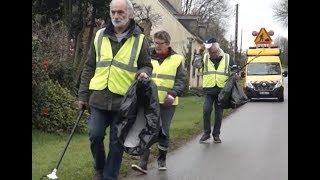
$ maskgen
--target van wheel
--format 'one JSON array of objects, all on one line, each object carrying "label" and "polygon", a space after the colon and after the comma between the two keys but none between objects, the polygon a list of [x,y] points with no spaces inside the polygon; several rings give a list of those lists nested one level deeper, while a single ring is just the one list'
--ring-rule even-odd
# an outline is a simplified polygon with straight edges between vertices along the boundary
[{"label": "van wheel", "polygon": [[285,101],[284,100],[284,97],[278,97],[278,101],[281,102]]}]

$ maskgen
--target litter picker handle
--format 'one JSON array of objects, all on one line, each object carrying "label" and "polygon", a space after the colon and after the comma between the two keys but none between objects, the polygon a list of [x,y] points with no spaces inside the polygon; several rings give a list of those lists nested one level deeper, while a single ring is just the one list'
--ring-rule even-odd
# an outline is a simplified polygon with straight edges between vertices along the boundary
[{"label": "litter picker handle", "polygon": [[57,170],[63,157],[68,146],[71,140],[77,126],[85,110],[82,110],[80,111],[75,124],[69,137],[67,143],[66,143],[62,152],[59,158],[57,163],[56,163],[55,167],[51,173],[47,175],[43,175],[40,179],[41,180],[45,177],[49,178],[49,180],[57,180],[59,179],[56,175]]},{"label": "litter picker handle", "polygon": [[241,71],[245,66],[255,59],[261,55],[259,54],[263,51],[261,50],[257,55],[245,64],[240,68],[237,72]]},{"label": "litter picker handle", "polygon": [[84,110],[81,110],[77,118],[77,120],[68,139],[67,143],[66,143],[62,152],[57,163],[56,164],[54,169],[57,170],[63,157],[70,142],[77,126],[84,112]]}]

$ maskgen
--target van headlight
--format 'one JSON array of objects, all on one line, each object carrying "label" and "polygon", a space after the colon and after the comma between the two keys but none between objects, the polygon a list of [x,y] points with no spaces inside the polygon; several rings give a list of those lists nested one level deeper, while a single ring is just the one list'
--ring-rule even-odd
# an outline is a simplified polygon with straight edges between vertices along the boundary
[{"label": "van headlight", "polygon": [[251,82],[252,81],[247,80],[246,83],[247,87],[250,88],[254,89],[254,87]]},{"label": "van headlight", "polygon": [[282,81],[284,80],[280,79],[282,80],[278,80],[275,86],[274,85],[274,89],[277,88],[281,87],[283,82]]}]

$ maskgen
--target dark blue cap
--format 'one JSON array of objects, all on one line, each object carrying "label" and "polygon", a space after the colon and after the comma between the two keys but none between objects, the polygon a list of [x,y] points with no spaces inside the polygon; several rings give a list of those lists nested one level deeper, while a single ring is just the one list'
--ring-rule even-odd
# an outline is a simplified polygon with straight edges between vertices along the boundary
[{"label": "dark blue cap", "polygon": [[207,38],[207,39],[204,43],[206,49],[207,47],[207,49],[211,47],[213,43],[216,43],[217,41],[214,37],[211,37]]},{"label": "dark blue cap", "polygon": [[207,44],[209,44],[217,42],[217,41],[214,37],[211,37],[207,38],[208,39],[204,42]]}]

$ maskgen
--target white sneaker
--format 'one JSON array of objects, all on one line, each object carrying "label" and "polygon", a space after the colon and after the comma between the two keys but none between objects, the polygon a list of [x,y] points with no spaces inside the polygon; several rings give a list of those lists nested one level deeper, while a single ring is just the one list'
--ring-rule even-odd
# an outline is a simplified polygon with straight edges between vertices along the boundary
[{"label": "white sneaker", "polygon": [[148,173],[147,172],[147,169],[144,169],[137,165],[133,164],[132,163],[131,168],[134,170],[140,172],[144,174]]},{"label": "white sneaker", "polygon": [[161,160],[159,161],[158,162],[158,170],[162,171],[166,171],[167,170],[166,163],[165,161]]}]

